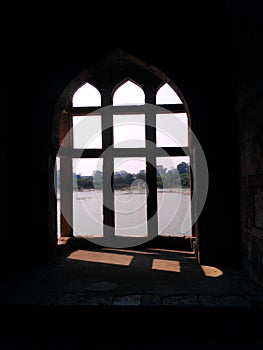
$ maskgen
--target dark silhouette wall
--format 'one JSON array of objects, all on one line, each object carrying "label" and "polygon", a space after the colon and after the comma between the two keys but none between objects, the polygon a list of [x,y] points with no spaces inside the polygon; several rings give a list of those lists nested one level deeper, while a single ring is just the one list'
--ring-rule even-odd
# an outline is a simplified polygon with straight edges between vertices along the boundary
[{"label": "dark silhouette wall", "polygon": [[[260,95],[259,83],[262,79],[262,55],[259,51],[262,37],[261,19],[256,6],[243,2],[223,1],[217,5],[211,4],[196,12],[196,8],[179,7],[185,13],[172,21],[167,17],[167,26],[160,26],[149,33],[149,26],[144,27],[145,32],[139,36],[133,33],[118,41],[108,37],[105,31],[94,43],[87,40],[72,46],[72,41],[64,46],[53,33],[48,38],[32,45],[29,51],[25,48],[26,58],[21,50],[15,64],[7,60],[2,69],[9,91],[3,111],[7,117],[3,123],[6,139],[2,140],[4,153],[2,157],[6,170],[1,173],[5,184],[2,197],[6,198],[2,221],[5,228],[1,234],[3,247],[12,247],[12,259],[8,260],[11,265],[22,264],[33,266],[37,264],[46,263],[56,250],[55,238],[48,231],[49,210],[48,205],[48,158],[53,112],[58,98],[70,81],[83,70],[118,47],[161,70],[175,82],[188,102],[193,129],[203,148],[207,159],[210,179],[208,197],[199,221],[200,252],[202,263],[232,266],[241,266],[245,260],[249,270],[254,271],[250,264],[256,264],[253,258],[247,258],[251,237],[247,237],[249,225],[245,219],[257,211],[257,228],[262,234],[262,220],[258,218],[263,208],[259,204],[240,206],[252,195],[249,188],[244,189],[244,182],[248,175],[247,160],[254,151],[246,142],[247,159],[240,145],[245,143],[246,129],[250,132],[255,146],[263,139],[258,136],[258,130],[262,125],[259,111],[251,125],[251,118],[241,113],[240,104],[245,104],[254,99],[256,93]],[[258,155],[254,159],[258,179],[262,174],[262,147],[257,147]],[[262,180],[253,179],[254,198],[262,198]],[[10,199],[10,190],[18,190],[22,197],[19,207]],[[259,234],[256,239],[261,242],[252,245],[258,246],[257,257],[262,259],[262,239]],[[262,100],[256,100],[255,107],[258,111],[262,106]],[[4,251],[2,257],[9,258],[9,253]],[[244,172],[240,173],[240,160]],[[16,96],[14,100],[14,81]],[[78,54],[78,47],[83,51]],[[53,42],[47,41],[53,37]]]},{"label": "dark silhouette wall", "polygon": [[242,243],[242,255],[243,265],[254,279],[263,285],[263,68],[262,63],[263,57],[263,53],[260,47],[263,35],[262,5],[252,2],[251,6],[241,6],[233,18],[233,32],[235,39],[236,54],[235,61],[238,62],[237,68],[235,113],[237,122],[239,129],[239,163],[240,191],[240,204],[241,211],[240,215]]}]

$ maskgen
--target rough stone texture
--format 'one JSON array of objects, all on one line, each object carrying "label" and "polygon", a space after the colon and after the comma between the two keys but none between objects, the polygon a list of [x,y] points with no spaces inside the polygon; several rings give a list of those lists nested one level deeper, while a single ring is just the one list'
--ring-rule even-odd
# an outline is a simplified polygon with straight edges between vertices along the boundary
[{"label": "rough stone texture", "polygon": [[255,226],[262,230],[263,230],[263,189],[259,189],[256,191],[255,198]]},{"label": "rough stone texture", "polygon": [[170,306],[173,305],[180,306],[193,307],[200,306],[199,302],[198,301],[198,297],[195,295],[189,295],[185,296],[183,295],[181,296],[173,296],[165,298],[164,297],[163,304],[164,305]]},{"label": "rough stone texture", "polygon": [[263,307],[263,295],[247,295],[246,298],[248,302],[249,302],[252,307],[261,307],[259,308]]},{"label": "rough stone texture", "polygon": [[167,297],[163,299],[163,305],[171,305],[182,306],[181,299],[182,301],[182,296],[170,296],[172,297]]},{"label": "rough stone texture", "polygon": [[143,294],[141,297],[141,305],[145,305],[149,306],[160,305],[162,304],[162,300],[160,296],[159,295],[147,294]]},{"label": "rough stone texture", "polygon": [[[2,283],[0,304],[52,305],[73,306],[77,305],[136,306],[154,306],[203,307],[239,307],[246,308],[250,306],[254,308],[263,308],[263,288],[257,283],[242,269],[232,269],[222,268],[222,274],[212,277],[206,276],[191,252],[165,251],[156,249],[154,253],[169,261],[181,261],[182,270],[180,273],[155,270],[151,269],[152,261],[157,255],[152,255],[152,251],[147,249],[143,250],[139,248],[138,253],[133,252],[136,263],[128,268],[109,264],[107,267],[99,263],[95,264],[72,259],[68,257],[62,257],[45,267],[36,268],[31,274],[27,275],[22,269],[19,274],[20,280],[16,275],[8,276]],[[115,254],[122,254],[124,252],[115,250]],[[93,248],[99,253],[101,249]],[[210,267],[214,271],[217,267]],[[81,252],[75,254],[82,256]]]},{"label": "rough stone texture", "polygon": [[93,283],[89,285],[85,288],[85,289],[89,291],[106,291],[114,289],[118,286],[116,285],[118,284],[105,281],[101,281]]},{"label": "rough stone texture", "polygon": [[248,241],[249,247],[249,253],[247,258],[246,265],[245,265],[251,276],[262,285],[263,285],[263,239],[256,237],[251,234],[249,237]]},{"label": "rough stone texture", "polygon": [[199,300],[200,306],[209,307],[218,307],[222,306],[222,305],[219,298],[214,296],[204,295],[203,295],[199,297]]},{"label": "rough stone texture", "polygon": [[59,305],[76,305],[80,302],[79,301],[80,298],[78,294],[65,293],[65,294],[58,297],[54,302],[54,304]]},{"label": "rough stone texture", "polygon": [[128,295],[126,296],[115,296],[117,297],[113,298],[112,305],[127,305],[136,306],[140,305],[140,295]]},{"label": "rough stone texture", "polygon": [[246,300],[241,296],[225,296],[221,298],[221,305],[225,307],[241,307],[239,308],[249,307],[251,306],[247,300]]},{"label": "rough stone texture", "polygon": [[240,182],[241,198],[241,223],[242,235],[243,257],[244,266],[250,275],[258,282],[263,285],[263,155],[263,111],[262,107],[263,103],[262,93],[260,98],[247,102],[238,113],[239,117],[240,143],[240,170],[241,178]]},{"label": "rough stone texture", "polygon": [[96,306],[101,305],[111,305],[112,299],[112,297],[110,296],[94,296],[88,295],[86,296],[82,296],[80,301],[79,301],[78,305],[82,305],[83,306],[88,305],[86,306],[92,305]]}]

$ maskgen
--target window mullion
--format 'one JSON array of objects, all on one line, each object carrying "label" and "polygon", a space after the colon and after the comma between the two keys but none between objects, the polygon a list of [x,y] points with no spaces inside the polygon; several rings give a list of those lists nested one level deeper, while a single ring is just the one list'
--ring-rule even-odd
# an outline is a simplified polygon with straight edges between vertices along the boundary
[{"label": "window mullion", "polygon": [[157,110],[158,114],[167,113],[167,111],[171,112],[172,113],[186,113],[187,111],[184,105],[182,104],[163,104],[161,105],[157,105],[156,108],[156,112]]},{"label": "window mullion", "polygon": [[102,111],[102,148],[107,156],[103,158],[103,218],[104,228],[103,232],[106,239],[114,236],[115,232],[115,223],[114,206],[113,183],[113,169],[114,165],[113,152],[113,116],[111,111],[107,109],[104,110],[106,111]]},{"label": "window mullion", "polygon": [[[70,155],[60,159],[60,180],[61,212],[60,218],[61,222],[61,237],[68,237],[73,236],[73,185],[72,180],[73,176],[72,163],[72,159]],[[67,151],[68,149],[70,154],[73,147],[72,122],[72,115],[69,113],[64,113],[63,118],[63,127],[64,133],[68,136],[63,138],[63,145]]]},{"label": "window mullion", "polygon": [[72,172],[73,174],[72,167],[72,158],[60,158],[60,192],[61,218],[60,216],[61,224],[61,237],[69,237],[73,235],[73,229],[72,231],[73,223],[73,195]]},{"label": "window mullion", "polygon": [[151,237],[155,237],[158,233],[158,219],[156,214],[157,212],[157,184],[156,161],[156,116],[154,108],[149,108],[145,116],[146,148],[146,177],[148,189],[147,206],[148,235]]},{"label": "window mullion", "polygon": [[161,157],[166,155],[169,156],[190,156],[190,151],[189,147],[160,147],[156,148],[156,156],[157,156]]}]

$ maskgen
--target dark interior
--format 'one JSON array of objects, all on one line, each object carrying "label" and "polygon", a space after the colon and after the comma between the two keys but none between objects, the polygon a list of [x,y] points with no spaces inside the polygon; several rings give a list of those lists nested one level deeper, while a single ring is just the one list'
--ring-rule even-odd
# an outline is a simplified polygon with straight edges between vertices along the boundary
[{"label": "dark interior", "polygon": [[[56,103],[65,88],[79,73],[118,48],[161,70],[175,82],[187,101],[191,116],[192,129],[198,137],[207,159],[209,174],[209,193],[203,210],[198,221],[200,262],[205,265],[243,269],[258,285],[263,286],[263,77],[263,56],[262,52],[263,26],[262,5],[253,1],[222,1],[199,6],[182,3],[172,17],[171,10],[156,12],[156,19],[162,18],[160,26],[152,30],[151,16],[142,16],[142,21],[147,19],[151,22],[136,33],[128,33],[118,40],[108,35],[107,22],[94,42],[86,36],[73,35],[78,42],[72,46],[72,31],[59,31],[41,32],[34,41],[29,33],[16,38],[23,43],[16,51],[10,42],[2,66],[2,87],[8,95],[2,100],[3,130],[1,142],[2,175],[1,258],[1,273],[11,279],[17,272],[46,266],[60,254],[55,236],[49,231],[50,219],[48,176],[53,114]],[[19,341],[39,349],[45,343],[45,349],[73,348],[83,341],[93,349],[101,349],[102,343],[113,349],[167,349],[188,346],[221,349],[226,344],[232,344],[234,349],[258,349],[263,344],[258,317],[262,317],[262,309],[246,310],[239,309],[199,310],[155,309],[147,306],[143,311],[131,308],[128,315],[138,323],[127,321],[130,333],[119,320],[126,320],[127,312],[121,309],[113,310],[61,307],[63,308],[6,305],[2,304],[7,332],[0,332],[4,349]],[[89,333],[82,323],[78,330],[71,324],[76,317],[87,318],[93,317],[100,320],[106,338],[96,344],[102,332]],[[171,325],[160,320],[168,318],[181,318],[189,326],[176,328],[181,331],[176,344],[176,333]],[[149,331],[134,331],[134,323],[141,327],[147,324]],[[122,329],[121,335],[115,333],[114,322]],[[16,329],[17,339],[11,338],[12,327]],[[129,20],[124,15],[119,17],[128,26]],[[59,21],[63,28],[63,22],[58,16],[54,22]],[[24,317],[30,317],[25,328]],[[221,333],[217,330],[224,324]],[[169,240],[164,245],[169,248]],[[12,326],[14,319],[19,321]],[[80,18],[79,25],[84,25]],[[91,340],[96,342],[92,347]]]}]

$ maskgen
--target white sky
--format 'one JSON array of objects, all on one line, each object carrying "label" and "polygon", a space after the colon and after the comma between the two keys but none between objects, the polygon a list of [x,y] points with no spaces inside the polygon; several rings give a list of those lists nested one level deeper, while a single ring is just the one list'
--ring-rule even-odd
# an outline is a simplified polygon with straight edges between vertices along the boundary
[{"label": "white sky", "polygon": [[[124,170],[129,173],[137,173],[141,170],[146,170],[146,157],[133,157],[131,158],[114,158],[114,171],[120,171]],[[102,171],[103,160],[99,158],[90,158],[86,159],[82,158],[83,159],[73,159],[73,172],[77,174],[81,174],[83,176],[91,176],[94,171],[98,170]],[[161,165],[168,170],[173,169],[171,168],[176,168],[179,163],[183,162],[190,163],[189,156],[183,156],[181,157],[157,157],[156,164]]]},{"label": "white sky", "polygon": [[97,106],[101,106],[101,97],[100,93],[95,87],[88,83],[86,83],[80,88],[76,91],[72,99],[73,107],[82,107]]},{"label": "white sky", "polygon": [[[136,114],[132,115],[113,115],[115,148],[127,147],[131,148],[136,147],[145,147],[145,118],[144,114]],[[157,115],[157,146],[161,147],[178,146],[187,146],[188,141],[187,117],[186,113]],[[97,115],[92,116],[77,116],[73,117],[73,122],[74,148],[102,148],[101,129],[101,116]],[[116,90],[113,97],[113,105],[140,105],[145,103],[145,98],[143,90],[137,85],[130,81],[127,81]],[[101,106],[101,97],[99,91],[88,82],[77,91],[73,97],[73,106],[77,107],[86,106]],[[78,174],[87,175],[92,175],[93,170],[102,170],[102,159],[80,159],[73,162],[73,171]],[[115,163],[115,171],[125,170],[126,172],[136,173],[140,170],[145,168],[145,158],[134,158],[130,159],[116,158]],[[164,104],[183,103],[173,89],[168,84],[164,84],[157,92],[156,99],[156,104]],[[169,170],[172,167],[176,167],[178,163],[185,161],[189,162],[189,157],[171,157],[169,158],[158,158],[158,165],[162,165]]]},{"label": "white sky", "polygon": [[97,170],[102,171],[103,163],[103,159],[99,158],[82,158],[80,159],[73,159],[73,165],[72,163],[73,169],[73,173],[80,174],[83,176],[91,176],[93,172]]},{"label": "white sky", "polygon": [[113,120],[114,148],[121,148],[125,147],[128,148],[132,148],[145,147],[145,114],[133,114],[131,115],[113,115]]},{"label": "white sky", "polygon": [[156,162],[156,166],[161,165],[165,168],[167,168],[167,171],[173,168],[176,168],[178,164],[182,162],[186,162],[186,163],[190,164],[190,160],[189,156],[182,156],[180,157],[157,157]]},{"label": "white sky", "polygon": [[124,170],[129,173],[137,173],[141,170],[146,170],[146,158],[144,157],[136,157],[132,158],[115,158],[114,161],[114,171],[119,171]]},{"label": "white sky", "polygon": [[141,105],[145,104],[145,95],[142,89],[137,85],[130,81],[127,81],[127,82],[120,86],[115,92],[113,96],[113,104],[114,106],[121,105]]}]

